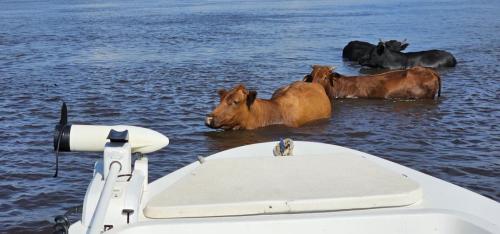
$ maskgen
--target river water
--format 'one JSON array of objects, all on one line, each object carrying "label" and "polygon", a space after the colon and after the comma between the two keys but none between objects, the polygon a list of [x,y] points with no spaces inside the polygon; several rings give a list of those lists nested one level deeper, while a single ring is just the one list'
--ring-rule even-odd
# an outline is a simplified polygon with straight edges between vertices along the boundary
[{"label": "river water", "polygon": [[[69,105],[69,122],[92,124],[130,124],[154,129],[167,135],[171,141],[169,146],[150,156],[150,181],[196,160],[197,155],[207,155],[236,146],[290,137],[296,140],[317,141],[341,145],[370,153],[424,172],[500,201],[500,32],[500,1],[353,1],[277,1],[255,2],[209,1],[202,3],[187,1],[61,1],[8,1],[0,1],[0,153],[0,233],[51,232],[52,218],[81,203],[98,154],[70,153],[63,154],[60,161],[60,177],[53,178],[55,160],[52,145],[53,127],[58,122],[60,106],[63,100]],[[443,87],[442,97],[436,101],[339,100],[334,102],[334,113],[331,119],[295,129],[277,126],[250,131],[221,132],[204,127],[204,117],[218,102],[217,89],[228,88],[240,83],[258,91],[258,97],[267,98],[279,87],[300,79],[309,71],[312,64],[334,65],[341,74],[358,74],[361,67],[341,61],[342,47],[352,40],[363,40],[375,43],[380,39],[407,39],[411,43],[407,51],[442,49],[452,52],[458,60],[458,67],[441,71]]]}]

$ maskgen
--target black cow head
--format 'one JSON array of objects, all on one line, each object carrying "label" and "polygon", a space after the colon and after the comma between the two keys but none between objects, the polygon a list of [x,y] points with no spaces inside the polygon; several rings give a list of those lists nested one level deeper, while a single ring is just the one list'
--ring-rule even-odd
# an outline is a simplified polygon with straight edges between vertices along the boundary
[{"label": "black cow head", "polygon": [[365,66],[376,68],[381,68],[398,69],[404,67],[407,62],[404,54],[399,51],[404,49],[409,45],[405,40],[401,42],[392,40],[385,42],[381,40],[380,41],[377,46],[376,46],[368,53],[359,60],[359,64]]},{"label": "black cow head", "polygon": [[397,51],[397,52],[405,50],[409,44],[409,42],[408,44],[405,38],[403,41],[391,40],[385,42],[381,41],[382,42],[383,42],[386,48],[392,51]]},{"label": "black cow head", "polygon": [[377,46],[374,48],[372,48],[370,52],[364,56],[359,60],[359,64],[364,66],[375,67],[382,67],[386,56],[385,53],[387,51],[385,43],[381,42],[379,42]]}]

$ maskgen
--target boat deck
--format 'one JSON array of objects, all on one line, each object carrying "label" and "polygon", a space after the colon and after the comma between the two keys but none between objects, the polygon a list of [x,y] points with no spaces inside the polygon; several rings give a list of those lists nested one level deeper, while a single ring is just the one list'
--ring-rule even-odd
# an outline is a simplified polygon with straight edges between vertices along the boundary
[{"label": "boat deck", "polygon": [[402,206],[410,205],[422,199],[422,192],[419,185],[404,175],[388,170],[363,157],[339,154],[337,155],[308,155],[281,157],[264,156],[260,157],[230,157],[207,160],[191,171],[178,181],[158,194],[149,201],[144,210],[144,215],[149,218],[203,217],[277,213],[292,213],[326,211],[361,209]]}]

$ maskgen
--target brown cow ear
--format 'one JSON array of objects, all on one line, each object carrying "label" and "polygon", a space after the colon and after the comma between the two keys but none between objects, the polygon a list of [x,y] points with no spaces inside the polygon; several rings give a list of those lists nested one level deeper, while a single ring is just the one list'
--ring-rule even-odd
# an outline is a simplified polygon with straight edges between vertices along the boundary
[{"label": "brown cow ear", "polygon": [[218,94],[221,99],[225,98],[224,97],[228,92],[224,89],[220,89],[219,91],[218,89]]},{"label": "brown cow ear", "polygon": [[257,92],[255,91],[250,91],[248,95],[247,96],[246,103],[249,108],[254,102],[256,98]]},{"label": "brown cow ear", "polygon": [[312,76],[310,75],[305,75],[303,79],[303,82],[312,82]]}]

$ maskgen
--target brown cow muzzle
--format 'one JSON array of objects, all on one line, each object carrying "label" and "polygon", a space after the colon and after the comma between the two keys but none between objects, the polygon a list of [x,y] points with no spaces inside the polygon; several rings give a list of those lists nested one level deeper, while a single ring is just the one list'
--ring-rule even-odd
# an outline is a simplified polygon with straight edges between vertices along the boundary
[{"label": "brown cow muzzle", "polygon": [[215,121],[213,116],[211,115],[207,115],[205,119],[205,125],[211,128],[217,128],[217,127],[215,123],[217,121]]}]

